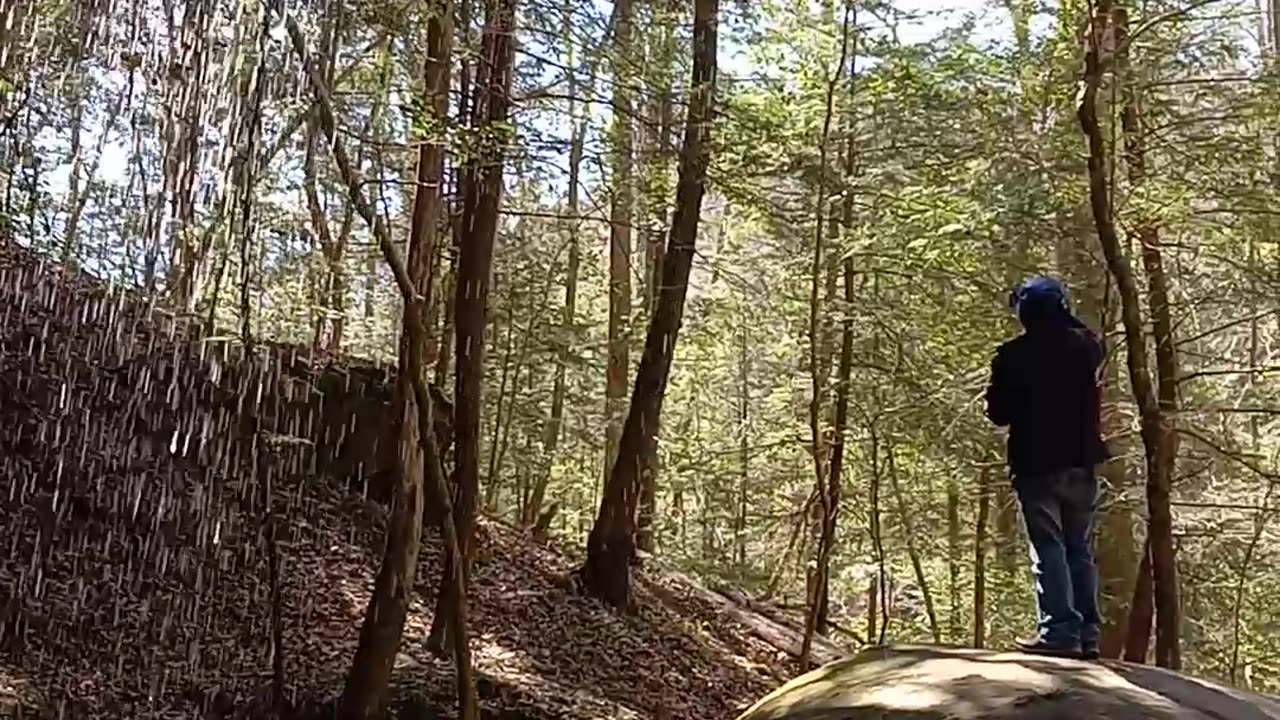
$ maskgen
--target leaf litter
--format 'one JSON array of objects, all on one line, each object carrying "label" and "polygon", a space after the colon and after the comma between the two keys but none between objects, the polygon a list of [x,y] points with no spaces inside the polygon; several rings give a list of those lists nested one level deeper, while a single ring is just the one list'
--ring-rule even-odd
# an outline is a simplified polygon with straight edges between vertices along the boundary
[{"label": "leaf litter", "polygon": [[[228,347],[199,339],[199,325],[163,313],[131,293],[51,265],[0,239],[0,524],[0,663],[0,716],[32,718],[327,718],[353,654],[380,554],[385,514],[380,504],[315,471],[314,419],[277,411],[270,469],[281,559],[287,686],[283,703],[271,702],[270,599],[259,487],[236,435],[242,399],[256,390],[237,381]],[[792,660],[686,578],[652,567],[638,571],[637,614],[623,616],[573,592],[564,580],[574,561],[500,522],[483,520],[471,590],[473,649],[486,718],[731,718],[794,671]],[[451,663],[424,648],[440,572],[440,538],[426,531],[416,589],[387,703],[389,715],[411,719],[454,716]],[[297,363],[297,349],[275,347],[268,376],[275,397],[306,396],[309,386],[282,368]]]}]

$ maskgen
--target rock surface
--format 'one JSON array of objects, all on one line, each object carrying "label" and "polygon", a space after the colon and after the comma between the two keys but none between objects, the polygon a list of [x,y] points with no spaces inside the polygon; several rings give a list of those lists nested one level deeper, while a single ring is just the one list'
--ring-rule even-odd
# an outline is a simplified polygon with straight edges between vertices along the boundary
[{"label": "rock surface", "polygon": [[998,652],[946,648],[901,646],[872,648],[799,677],[768,696],[747,711],[740,720],[1076,720],[1280,720],[1280,698],[1239,691],[1151,667],[1108,661],[1096,663]]}]

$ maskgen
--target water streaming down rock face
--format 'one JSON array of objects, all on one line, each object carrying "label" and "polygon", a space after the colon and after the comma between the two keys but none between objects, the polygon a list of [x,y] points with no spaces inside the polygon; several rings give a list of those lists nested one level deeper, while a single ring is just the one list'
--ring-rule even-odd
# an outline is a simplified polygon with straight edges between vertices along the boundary
[{"label": "water streaming down rock face", "polygon": [[[0,584],[0,676],[6,660],[19,670],[40,665],[63,643],[100,651],[84,654],[81,667],[59,668],[69,683],[63,703],[94,695],[105,684],[117,683],[136,699],[168,693],[166,677],[204,666],[255,674],[269,655],[261,648],[270,632],[251,621],[247,606],[264,602],[261,481],[271,479],[273,505],[283,517],[307,517],[303,484],[329,483],[339,496],[351,485],[373,497],[384,496],[392,448],[384,441],[392,381],[387,368],[329,364],[301,348],[266,344],[247,363],[237,343],[203,336],[198,322],[166,313],[134,293],[50,264],[0,239]],[[255,465],[242,425],[245,412],[258,417],[263,449]],[[280,542],[287,543],[316,528],[285,527]]]}]

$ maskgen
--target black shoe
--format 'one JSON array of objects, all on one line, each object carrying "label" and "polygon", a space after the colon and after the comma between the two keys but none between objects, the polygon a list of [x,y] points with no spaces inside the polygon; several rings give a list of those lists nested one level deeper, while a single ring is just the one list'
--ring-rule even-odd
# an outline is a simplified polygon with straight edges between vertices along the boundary
[{"label": "black shoe", "polygon": [[1080,659],[1083,655],[1080,644],[1067,645],[1050,643],[1040,638],[1032,640],[1016,640],[1015,643],[1020,651],[1030,654],[1073,659]]},{"label": "black shoe", "polygon": [[1096,642],[1084,642],[1081,647],[1080,658],[1084,660],[1097,660],[1100,658],[1100,654],[1098,646]]}]

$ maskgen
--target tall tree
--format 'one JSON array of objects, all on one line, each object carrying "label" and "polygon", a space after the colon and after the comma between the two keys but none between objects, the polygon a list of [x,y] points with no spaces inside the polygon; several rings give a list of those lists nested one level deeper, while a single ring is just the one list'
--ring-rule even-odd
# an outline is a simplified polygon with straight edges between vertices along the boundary
[{"label": "tall tree", "polygon": [[[375,716],[382,701],[399,647],[415,577],[422,525],[423,499],[422,474],[409,467],[413,454],[402,445],[383,555],[360,634],[360,641],[339,704],[341,717],[356,720]],[[318,69],[310,64],[301,30],[293,18],[286,16],[286,26],[295,50],[301,60],[318,107],[320,125],[353,205],[372,231],[387,263],[391,266],[404,303],[404,317],[407,339],[400,347],[408,356],[399,380],[411,384],[425,472],[435,493],[449,507],[440,450],[432,432],[435,404],[427,388],[423,350],[428,343],[421,289],[415,287],[406,263],[392,243],[387,225],[364,195],[362,179],[354,167],[337,130],[329,92]],[[456,643],[455,652],[461,717],[475,720],[478,716],[466,631],[466,594],[462,577],[442,585],[441,593],[452,592]],[[428,77],[447,78],[439,64],[447,64],[447,14],[435,13],[429,27]],[[446,512],[443,523],[446,557],[457,558],[462,552],[451,512]],[[418,183],[418,192],[439,192],[440,184]],[[431,173],[433,163],[421,163],[417,172]],[[444,93],[444,87],[427,85],[437,92]]]},{"label": "tall tree", "polygon": [[[642,172],[646,213],[642,303],[643,316],[646,320],[652,316],[659,296],[662,260],[671,186],[670,177],[675,153],[672,140],[674,119],[674,71],[676,60],[675,25],[681,12],[679,0],[662,0],[648,3],[651,21],[654,26],[649,34],[651,46],[646,66],[650,80],[646,139],[647,148],[643,155],[646,165]],[[637,538],[637,546],[643,551],[652,553],[655,549],[655,533],[658,463],[656,440],[646,449],[643,464]],[[655,427],[655,436],[661,431]]]},{"label": "tall tree", "polygon": [[634,191],[633,186],[633,63],[634,6],[632,0],[614,0],[615,44],[613,56],[612,158],[609,245],[609,341],[606,386],[606,409],[607,419],[605,467],[606,482],[615,459],[624,416],[629,366],[630,327],[632,308],[631,270]]},{"label": "tall tree", "polygon": [[1148,535],[1155,595],[1158,665],[1176,668],[1179,664],[1178,637],[1178,595],[1169,495],[1173,457],[1168,451],[1170,434],[1149,372],[1146,339],[1137,280],[1119,238],[1112,213],[1110,181],[1107,172],[1107,142],[1098,118],[1097,99],[1104,77],[1108,50],[1128,46],[1116,33],[1113,46],[1106,42],[1108,25],[1113,17],[1111,0],[1099,0],[1090,19],[1083,85],[1077,116],[1089,146],[1088,167],[1091,208],[1108,267],[1119,290],[1130,380],[1139,410],[1147,473]]},{"label": "tall tree", "polygon": [[619,443],[618,457],[607,482],[596,519],[587,540],[587,559],[579,573],[586,591],[619,609],[631,609],[630,565],[635,554],[635,521],[644,446],[651,441],[661,410],[683,313],[697,237],[702,201],[706,188],[716,84],[718,0],[694,0],[693,67],[690,85],[690,98],[679,165],[675,209],[663,264],[660,297],[648,328],[644,351],[638,368],[630,406]]},{"label": "tall tree", "polygon": [[[550,411],[543,433],[544,466],[534,481],[529,500],[522,505],[522,525],[530,529],[539,523],[562,430],[567,383],[566,373],[572,347],[572,338],[577,308],[578,282],[581,263],[581,169],[587,130],[587,113],[579,113],[577,96],[579,85],[574,62],[572,34],[573,24],[572,4],[566,1],[562,9],[562,34],[568,53],[568,114],[571,126],[565,224],[569,244],[565,280],[564,299],[559,332]],[[592,95],[595,80],[593,67],[586,85],[588,98]]]},{"label": "tall tree", "polygon": [[[1181,620],[1177,567],[1172,532],[1171,489],[1175,472],[1179,439],[1175,425],[1178,409],[1178,364],[1168,280],[1165,270],[1159,230],[1153,218],[1138,217],[1134,231],[1139,247],[1147,282],[1147,305],[1151,318],[1155,346],[1157,411],[1153,417],[1143,416],[1143,442],[1154,445],[1155,459],[1149,465],[1148,492],[1149,530],[1156,613],[1156,660],[1161,666],[1177,669],[1181,666],[1179,635]],[[1115,70],[1122,97],[1121,120],[1125,160],[1131,192],[1140,193],[1147,183],[1146,145],[1148,132],[1143,122],[1138,84],[1131,75],[1129,21],[1127,9],[1121,4],[1114,9],[1114,34],[1116,45]]]},{"label": "tall tree", "polygon": [[[834,240],[840,223],[834,208],[828,206],[831,182],[828,164],[833,123],[837,113],[837,92],[845,76],[847,61],[850,55],[851,23],[855,21],[851,2],[845,2],[839,55],[834,68],[827,71],[825,107],[818,149],[818,182],[814,218],[814,238],[810,282],[809,313],[809,367],[811,386],[809,409],[810,437],[815,476],[815,493],[818,497],[816,525],[818,540],[816,549],[817,559],[810,573],[807,623],[801,655],[801,667],[807,669],[809,649],[814,631],[825,634],[829,587],[829,562],[839,504],[838,480],[832,468],[836,445],[843,446],[843,438],[836,439],[826,426],[824,404],[828,391],[827,387],[829,358],[825,316],[835,291],[828,289],[825,299],[820,293],[824,271],[830,283],[836,279],[835,266],[827,256],[832,254],[828,244]],[[831,238],[824,234],[829,227]],[[828,5],[830,15],[835,11]]]},{"label": "tall tree", "polygon": [[[497,0],[487,5],[480,57],[484,66],[473,115],[480,120],[474,130],[482,140],[480,153],[469,159],[464,169],[463,232],[458,259],[455,296],[455,405],[454,416],[456,501],[453,511],[459,538],[461,568],[455,567],[453,557],[445,557],[443,582],[467,586],[474,547],[479,484],[481,421],[485,334],[493,257],[503,188],[504,150],[510,140],[508,124],[514,63],[516,0]],[[437,617],[455,617],[451,604],[462,592],[441,593],[436,608]],[[448,633],[466,632],[462,628],[448,627]]]}]

